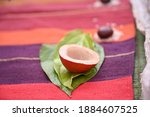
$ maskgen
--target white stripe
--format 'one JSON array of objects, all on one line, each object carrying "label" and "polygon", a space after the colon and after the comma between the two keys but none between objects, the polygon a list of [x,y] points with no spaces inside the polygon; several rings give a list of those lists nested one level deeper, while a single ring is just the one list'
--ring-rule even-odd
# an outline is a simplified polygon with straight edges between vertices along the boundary
[{"label": "white stripe", "polygon": [[123,53],[114,55],[108,55],[104,57],[106,58],[110,58],[119,57],[126,56],[130,55],[134,53],[134,51],[130,51],[132,52]]},{"label": "white stripe", "polygon": [[[14,57],[12,58],[8,58],[0,59],[0,62],[15,61],[18,60],[22,60],[35,61],[40,60],[40,58],[36,57]],[[134,51],[131,51],[131,52],[119,54],[113,55],[108,55],[104,57],[106,58],[112,58],[117,57],[126,56],[130,55],[134,53]]]},{"label": "white stripe", "polygon": [[0,59],[0,62],[15,61],[18,60],[32,60],[30,61],[35,60],[39,60],[39,58],[37,57],[12,57],[14,58],[10,58]]}]

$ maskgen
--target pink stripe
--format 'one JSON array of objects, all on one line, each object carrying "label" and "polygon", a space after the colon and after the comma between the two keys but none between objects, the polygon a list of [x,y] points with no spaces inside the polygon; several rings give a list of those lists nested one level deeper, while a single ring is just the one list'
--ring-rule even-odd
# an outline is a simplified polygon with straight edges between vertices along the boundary
[{"label": "pink stripe", "polygon": [[[34,12],[42,12],[46,11],[46,12],[50,11],[54,11],[65,10],[78,9],[87,8],[88,4],[86,7],[85,4],[78,4],[80,5],[76,4],[68,4],[65,6],[63,6],[60,4],[61,5],[51,4],[49,5],[36,5],[38,6],[34,5],[27,5],[20,7],[0,7],[0,14],[9,13],[19,13]],[[29,7],[28,8],[28,9],[25,8]]]},{"label": "pink stripe", "polygon": [[[71,14],[65,15],[67,14],[57,15],[58,14],[54,15],[49,14],[41,16],[27,16],[29,15],[23,16],[16,15],[13,17],[14,16],[8,17],[4,16],[0,18],[1,19],[0,26],[0,30],[8,30],[23,29],[40,28],[54,28],[52,27],[65,29],[84,28],[95,28],[99,25],[100,26],[109,23],[114,23],[118,25],[122,25],[132,23],[133,21],[132,12],[131,14],[130,9],[125,9],[127,10],[122,9],[124,10],[115,10],[108,12],[100,12],[98,11],[90,13],[80,14],[81,13],[75,14]],[[93,22],[94,17],[95,18],[98,20],[95,22]],[[115,15],[118,14],[120,15]]]}]

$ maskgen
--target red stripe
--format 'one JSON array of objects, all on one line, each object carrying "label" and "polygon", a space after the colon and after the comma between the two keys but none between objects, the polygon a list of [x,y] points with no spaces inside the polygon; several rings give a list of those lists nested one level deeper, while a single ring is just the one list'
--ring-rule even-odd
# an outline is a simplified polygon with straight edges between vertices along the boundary
[{"label": "red stripe", "polygon": [[71,98],[69,97],[57,87],[54,85],[50,83],[46,83],[28,84],[10,85],[0,85],[0,99],[5,99],[18,100],[22,99],[29,100],[38,100],[36,99],[43,100],[49,100],[47,99],[56,100],[77,99],[78,100],[92,100],[103,99],[108,100],[106,99],[113,100],[111,99],[115,100],[118,99],[118,100],[122,99],[123,100],[133,99],[133,98],[132,77],[130,77],[132,76],[126,77],[113,80],[96,82],[88,82],[82,85],[76,89],[73,93]]}]

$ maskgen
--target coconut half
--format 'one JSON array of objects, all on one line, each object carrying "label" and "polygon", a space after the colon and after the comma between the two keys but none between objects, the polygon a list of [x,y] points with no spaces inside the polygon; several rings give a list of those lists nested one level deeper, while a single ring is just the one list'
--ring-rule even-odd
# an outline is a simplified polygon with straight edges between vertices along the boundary
[{"label": "coconut half", "polygon": [[89,70],[95,66],[99,61],[99,57],[98,53],[97,53],[94,51],[90,49],[80,45],[74,44],[70,44],[62,46],[59,50],[59,55],[61,60],[63,64],[70,72],[75,73],[81,73]]}]

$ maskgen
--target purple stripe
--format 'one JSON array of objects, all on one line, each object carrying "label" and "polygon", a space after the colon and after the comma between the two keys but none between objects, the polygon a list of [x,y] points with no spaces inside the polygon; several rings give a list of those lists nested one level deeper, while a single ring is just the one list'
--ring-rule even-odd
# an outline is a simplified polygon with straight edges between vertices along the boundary
[{"label": "purple stripe", "polygon": [[0,58],[4,58],[19,57],[38,57],[39,55],[39,53],[40,45],[27,45],[25,46],[0,46]]},{"label": "purple stripe", "polygon": [[101,68],[97,75],[89,81],[97,81],[110,80],[123,77],[125,76],[129,76],[130,74],[130,77],[133,73],[134,65],[134,54],[132,54],[127,56],[121,57],[109,58],[105,59],[104,63]]},{"label": "purple stripe", "polygon": [[112,55],[117,54],[130,52],[135,50],[135,40],[134,39],[130,39],[128,40],[123,42],[115,43],[104,43],[100,44],[104,47],[105,53],[107,55]]},{"label": "purple stripe", "polygon": [[[53,16],[49,16],[50,13],[46,13],[48,14],[43,16],[29,17],[28,14],[25,16],[24,16],[21,18],[19,18],[19,14],[14,16],[9,17],[9,15],[4,15],[0,16],[0,30],[12,30],[23,29],[42,28],[56,28],[67,29],[86,28],[95,28],[99,25],[100,26],[109,23],[115,23],[118,25],[123,25],[131,23],[133,23],[133,19],[132,14],[130,11],[130,9],[122,10],[115,10],[114,8],[114,10],[107,12],[101,12],[98,10],[94,12],[90,13],[80,14],[81,13],[72,15],[74,14],[63,15]],[[97,22],[93,22],[93,18],[97,18]],[[120,15],[115,15],[118,14]],[[56,13],[57,15],[57,12]]]},{"label": "purple stripe", "polygon": [[40,83],[40,82],[42,83],[49,82],[48,78],[46,76],[42,70],[40,66],[40,62],[38,61],[25,61],[17,60],[19,61],[4,62],[0,62],[0,84],[15,84],[32,83]]},{"label": "purple stripe", "polygon": [[[40,62],[38,61],[28,61],[16,60],[18,61],[4,62],[0,62],[0,84],[14,84],[33,83],[45,83],[50,81],[48,79],[42,70],[40,66]],[[89,81],[97,81],[106,80],[110,80],[126,76],[131,75],[132,75],[133,71],[134,55],[130,55],[128,56],[112,58],[107,58],[104,63],[100,70],[100,72],[92,79]]]},{"label": "purple stripe", "polygon": [[[36,44],[38,45],[34,45],[18,46],[0,46],[0,58],[4,58],[19,57],[38,57],[39,55],[40,44]],[[106,56],[107,55],[112,55],[116,54],[125,53],[129,52],[134,51],[134,45],[135,41],[134,43],[135,40],[134,39],[130,39],[128,40],[123,42],[113,43],[105,43],[101,44],[104,48]]]},{"label": "purple stripe", "polygon": [[[11,84],[30,83],[42,83],[49,82],[48,78],[46,76],[42,70],[40,66],[40,62],[38,60],[36,61],[30,61],[16,60],[18,61],[0,62],[0,84]],[[133,71],[134,58],[134,54],[126,56],[113,58],[107,58],[101,68],[100,71],[91,81],[97,81],[114,79],[125,76],[132,75]],[[0,53],[5,50],[4,55],[0,54],[1,56],[2,57],[10,57],[10,53],[11,55],[11,57],[15,57],[18,55],[16,54],[21,55],[21,54],[28,57],[33,57],[33,55],[35,55],[34,57],[38,57],[40,45],[35,45],[31,46],[10,46],[5,47],[5,46],[0,47]],[[128,47],[131,46],[133,46],[133,48],[131,48],[131,52],[132,51],[134,47],[133,42],[135,40],[131,40],[129,41],[111,44],[105,44],[106,56],[108,53],[110,54],[116,54],[115,49],[116,51],[117,45],[119,50],[118,53],[124,52],[128,52],[130,51]],[[126,48],[122,47],[121,49],[120,44],[122,43],[126,43]],[[112,47],[112,52],[109,53],[107,51]],[[5,52],[9,52],[9,54],[7,53]],[[8,51],[11,50],[11,52]],[[16,52],[17,50],[17,54]]]}]

